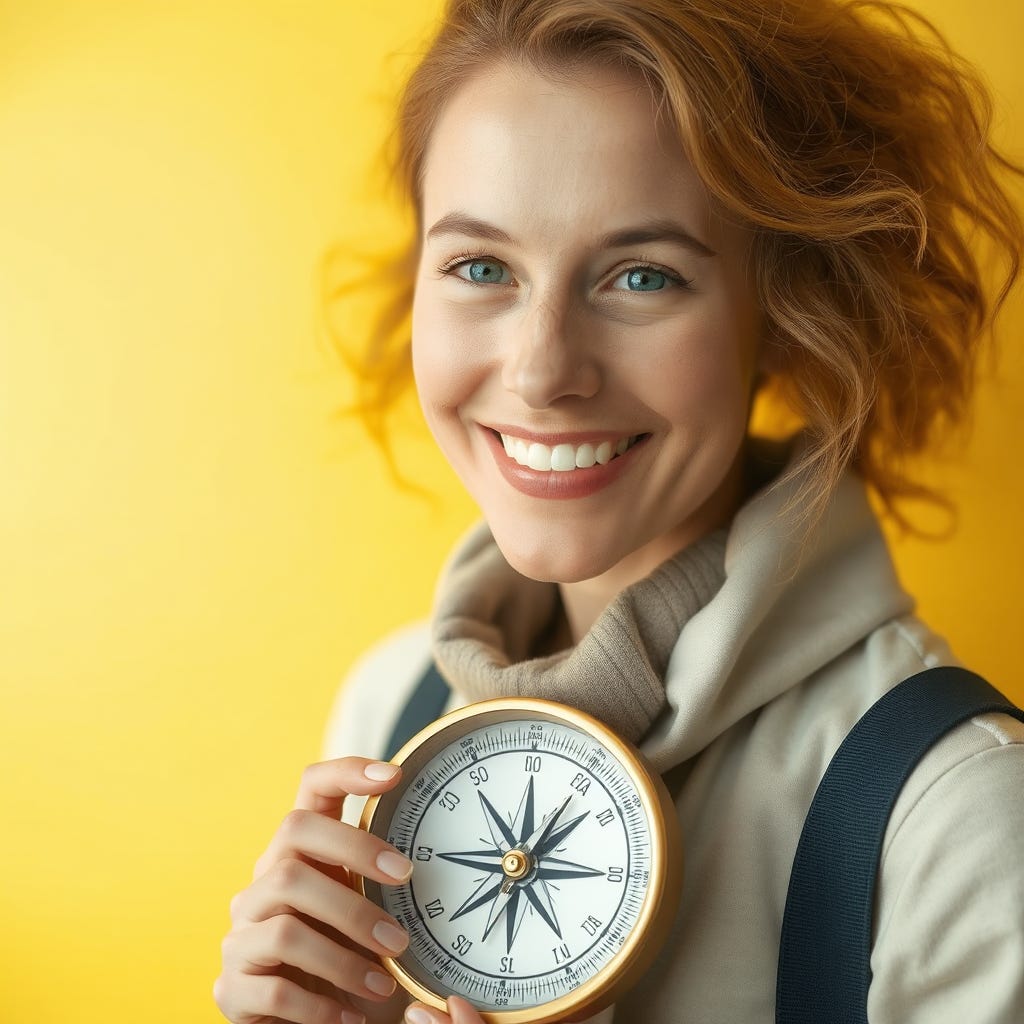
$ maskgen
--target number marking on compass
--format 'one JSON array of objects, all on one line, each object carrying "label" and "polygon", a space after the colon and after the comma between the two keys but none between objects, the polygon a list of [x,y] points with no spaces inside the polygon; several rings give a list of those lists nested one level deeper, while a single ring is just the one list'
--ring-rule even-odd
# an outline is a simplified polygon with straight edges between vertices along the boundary
[{"label": "number marking on compass", "polygon": [[443,981],[445,991],[470,993],[486,1007],[530,1006],[576,989],[615,955],[642,907],[651,850],[645,813],[624,767],[584,735],[556,722],[484,726],[420,766],[392,814],[391,837],[416,858],[415,870],[409,883],[383,889],[385,906],[409,926],[411,945],[401,960],[409,969]]}]

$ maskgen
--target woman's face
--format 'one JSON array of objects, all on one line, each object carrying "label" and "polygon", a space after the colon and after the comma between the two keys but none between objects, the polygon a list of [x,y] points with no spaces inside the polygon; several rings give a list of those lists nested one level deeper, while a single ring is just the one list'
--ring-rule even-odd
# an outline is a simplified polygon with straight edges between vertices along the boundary
[{"label": "woman's face", "polygon": [[463,85],[441,114],[426,157],[422,197],[423,238],[413,315],[413,360],[420,402],[435,438],[484,514],[507,561],[525,576],[567,584],[604,577],[615,590],[641,577],[670,555],[728,520],[741,499],[741,463],[761,325],[748,261],[748,233],[720,218],[672,131],[657,121],[653,99],[640,81],[620,71],[593,68],[566,84],[520,67],[497,67]]}]

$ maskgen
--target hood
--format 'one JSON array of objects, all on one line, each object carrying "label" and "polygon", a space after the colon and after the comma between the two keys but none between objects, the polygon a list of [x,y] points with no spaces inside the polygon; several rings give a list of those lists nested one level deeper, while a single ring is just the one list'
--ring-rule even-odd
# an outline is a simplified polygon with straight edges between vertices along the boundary
[{"label": "hood", "polygon": [[[474,528],[453,555],[441,578],[435,605],[433,644],[435,661],[458,695],[468,701],[500,696],[538,696],[567,703],[596,715],[635,741],[660,772],[692,757],[734,724],[822,669],[883,623],[912,610],[914,602],[902,588],[862,481],[850,472],[843,477],[820,518],[810,520],[790,504],[806,481],[802,475],[758,491],[739,511],[727,532],[721,531],[678,554],[618,596],[575,648],[532,659],[528,654],[561,613],[556,585],[528,580],[508,566],[484,523]],[[800,441],[790,445],[790,460],[801,457]]]},{"label": "hood", "polygon": [[758,493],[736,515],[726,541],[724,583],[712,599],[684,625],[671,656],[665,679],[667,708],[644,739],[641,747],[661,772],[693,755],[738,721],[825,667],[886,621],[913,611],[913,600],[902,587],[862,481],[851,472],[845,473],[820,519],[808,521],[788,505],[805,482],[801,475]]}]

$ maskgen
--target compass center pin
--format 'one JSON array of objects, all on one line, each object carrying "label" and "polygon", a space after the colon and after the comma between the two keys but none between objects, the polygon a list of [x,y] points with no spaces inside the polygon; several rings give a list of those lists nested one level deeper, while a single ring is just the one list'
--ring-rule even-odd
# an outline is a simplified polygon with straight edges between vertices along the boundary
[{"label": "compass center pin", "polygon": [[517,880],[526,876],[532,868],[532,858],[525,852],[513,849],[504,854],[502,858],[502,869],[506,877],[513,880]]}]

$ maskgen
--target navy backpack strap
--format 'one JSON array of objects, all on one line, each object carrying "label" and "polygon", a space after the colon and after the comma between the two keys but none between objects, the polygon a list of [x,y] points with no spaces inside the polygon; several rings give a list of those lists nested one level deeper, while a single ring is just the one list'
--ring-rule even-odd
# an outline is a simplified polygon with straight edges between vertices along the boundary
[{"label": "navy backpack strap", "polygon": [[944,667],[924,671],[902,682],[873,705],[849,733],[828,767],[812,801],[796,851],[784,915],[777,980],[776,1024],[867,1024],[867,996],[871,978],[870,961],[874,889],[884,834],[891,811],[905,780],[929,748],[954,726],[977,715],[1002,711],[1024,722],[1024,713],[981,677],[960,668]]},{"label": "navy backpack strap", "polygon": [[435,664],[432,662],[417,684],[396,722],[386,745],[384,759],[389,760],[415,735],[442,715],[449,699],[449,686],[440,674]]}]

